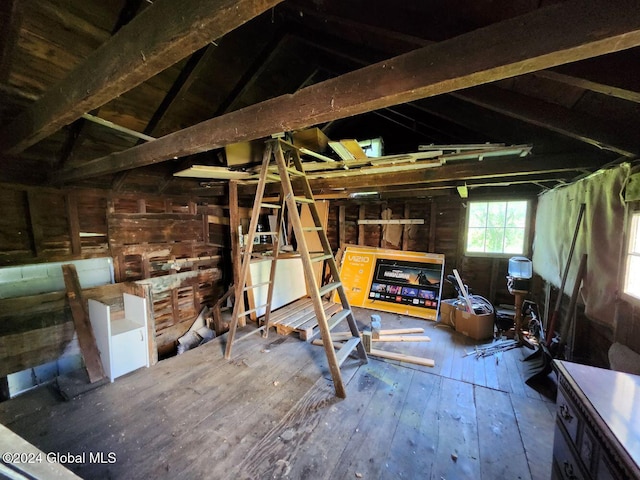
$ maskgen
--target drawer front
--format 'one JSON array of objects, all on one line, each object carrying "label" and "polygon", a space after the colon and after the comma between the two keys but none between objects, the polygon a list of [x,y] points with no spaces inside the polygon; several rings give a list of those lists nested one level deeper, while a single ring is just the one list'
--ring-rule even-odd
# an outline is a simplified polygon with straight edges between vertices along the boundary
[{"label": "drawer front", "polygon": [[579,444],[578,451],[583,464],[588,471],[593,473],[595,460],[599,453],[599,449],[596,438],[591,429],[585,423]]},{"label": "drawer front", "polygon": [[554,437],[553,457],[557,467],[563,480],[584,480],[589,478],[584,474],[580,465],[580,460],[576,458],[568,444],[562,429],[556,426]]},{"label": "drawer front", "polygon": [[606,454],[602,452],[598,460],[597,470],[597,474],[596,478],[599,480],[618,480],[626,477],[625,475],[618,471],[613,462],[611,462]]},{"label": "drawer front", "polygon": [[557,417],[565,428],[570,437],[571,441],[575,444],[577,440],[577,436],[579,423],[579,418],[576,410],[564,393],[562,389],[559,389],[558,392],[556,404]]}]

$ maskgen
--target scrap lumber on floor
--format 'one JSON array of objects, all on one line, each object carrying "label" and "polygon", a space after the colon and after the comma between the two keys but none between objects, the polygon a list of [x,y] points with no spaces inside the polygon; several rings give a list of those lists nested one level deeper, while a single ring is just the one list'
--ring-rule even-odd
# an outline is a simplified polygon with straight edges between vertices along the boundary
[{"label": "scrap lumber on floor", "polygon": [[[237,344],[231,362],[223,359],[224,337],[143,370],[137,371],[68,402],[62,402],[45,387],[0,404],[0,422],[44,451],[79,453],[85,451],[115,452],[118,460],[112,464],[67,465],[82,478],[307,478],[320,479],[341,478],[386,479],[409,478],[467,478],[487,480],[498,478],[549,479],[551,466],[555,405],[523,382],[520,349],[505,352],[500,360],[462,355],[476,343],[450,329],[422,320],[390,314],[383,316],[384,326],[401,328],[422,327],[432,342],[386,343],[385,348],[435,358],[434,368],[372,357],[366,366],[348,358],[343,367],[347,399],[335,398],[323,350],[291,336],[250,337]],[[356,318],[368,319],[369,311],[356,310]]]},{"label": "scrap lumber on floor", "polygon": [[[309,297],[304,297],[273,312],[270,316],[270,325],[275,327],[278,334],[283,335],[287,335],[296,331],[302,340],[309,341],[319,332],[319,328],[312,301]],[[343,309],[341,305],[323,299],[323,305],[325,313],[328,317]]]}]

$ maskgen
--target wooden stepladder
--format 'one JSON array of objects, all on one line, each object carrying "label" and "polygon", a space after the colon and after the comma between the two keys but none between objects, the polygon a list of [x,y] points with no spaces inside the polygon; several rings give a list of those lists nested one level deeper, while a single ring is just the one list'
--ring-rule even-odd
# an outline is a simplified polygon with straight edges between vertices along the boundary
[{"label": "wooden stepladder", "polygon": [[[355,349],[362,363],[367,363],[367,355],[340,278],[338,268],[320,218],[311,189],[302,164],[297,148],[281,139],[277,139],[267,143],[259,176],[249,229],[241,264],[238,284],[235,285],[236,297],[226,345],[225,358],[229,359],[239,320],[252,312],[265,309],[264,321],[259,330],[266,336],[270,327],[269,318],[274,287],[276,267],[282,245],[281,234],[285,215],[288,215],[297,243],[298,253],[302,260],[308,293],[312,301],[335,390],[338,397],[345,398],[346,392],[340,369],[341,365]],[[277,227],[276,232],[260,232],[259,235],[270,235],[273,240],[272,263],[266,304],[245,311],[244,304],[244,292],[265,284],[247,285],[250,264],[260,211],[262,207],[269,208],[278,208]],[[346,319],[351,336],[339,350],[335,349],[331,336],[331,330]],[[343,309],[328,318],[323,307],[322,297],[333,291],[337,292]],[[275,181],[280,183],[280,205],[262,203],[266,183]],[[315,263],[324,261],[328,264],[333,281],[323,286],[318,284],[313,267]],[[310,253],[304,235],[305,231],[314,231],[318,233],[323,251]],[[303,227],[298,207],[303,204],[308,205],[314,223],[314,227]],[[270,164],[272,155],[276,166]]]}]

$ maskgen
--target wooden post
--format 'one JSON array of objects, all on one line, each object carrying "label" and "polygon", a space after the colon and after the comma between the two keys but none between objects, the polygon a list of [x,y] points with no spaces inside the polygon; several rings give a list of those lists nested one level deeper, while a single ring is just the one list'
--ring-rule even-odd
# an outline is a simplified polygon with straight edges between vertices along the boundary
[{"label": "wooden post", "polygon": [[30,229],[30,234],[33,251],[35,256],[38,257],[42,252],[42,244],[43,234],[41,226],[39,222],[35,196],[35,192],[28,190],[27,189],[26,196],[28,217]]},{"label": "wooden post", "polygon": [[344,244],[346,243],[345,239],[346,235],[346,228],[345,224],[346,220],[346,208],[343,204],[338,207],[338,223],[339,221],[338,230],[338,248],[343,248]]},{"label": "wooden post", "polygon": [[428,248],[429,252],[435,253],[436,249],[436,245],[437,213],[437,203],[434,197],[431,201],[430,215],[429,238],[429,243]]},{"label": "wooden post", "polygon": [[78,338],[80,348],[82,353],[89,378],[91,384],[104,378],[105,376],[95,338],[90,322],[87,306],[82,295],[82,291],[76,269],[73,264],[64,264],[62,267],[67,297],[71,310],[74,324]]},{"label": "wooden post", "polygon": [[[229,201],[230,235],[231,239],[232,259],[233,282],[234,286],[238,287],[241,262],[239,230],[240,225],[238,199],[238,182],[232,179],[229,183]],[[241,299],[236,298],[236,302]]]},{"label": "wooden post", "polygon": [[[401,247],[403,251],[408,251],[409,247],[408,246],[410,224],[406,224],[403,226],[402,243],[402,247]],[[410,207],[408,203],[404,203],[404,219],[410,219]]]},{"label": "wooden post", "polygon": [[72,255],[81,255],[81,243],[78,211],[77,200],[77,196],[72,193],[65,195],[65,202],[67,214],[71,251]]},{"label": "wooden post", "polygon": [[[364,224],[359,224],[358,227],[358,245],[365,245],[364,239],[365,233],[365,228]],[[365,218],[365,206],[360,204],[359,209],[359,220],[364,220]]]}]

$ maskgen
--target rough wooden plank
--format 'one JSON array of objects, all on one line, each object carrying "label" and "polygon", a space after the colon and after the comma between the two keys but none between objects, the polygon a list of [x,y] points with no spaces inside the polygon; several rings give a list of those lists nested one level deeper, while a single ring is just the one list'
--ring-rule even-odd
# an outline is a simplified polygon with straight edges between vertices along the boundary
[{"label": "rough wooden plank", "polygon": [[27,204],[27,209],[29,224],[29,234],[30,236],[32,249],[36,257],[42,254],[43,246],[43,240],[44,234],[41,223],[40,212],[38,208],[38,199],[34,190],[27,190],[26,194]]},{"label": "rough wooden plank", "polygon": [[315,192],[325,189],[348,188],[374,188],[378,186],[403,185],[431,182],[454,182],[503,178],[505,182],[515,175],[539,175],[545,173],[560,173],[568,171],[574,172],[596,168],[603,165],[601,157],[590,156],[586,154],[579,155],[545,156],[543,157],[510,159],[498,158],[483,162],[483,168],[479,169],[477,163],[457,164],[448,164],[441,167],[417,171],[380,174],[370,174],[344,178],[340,177],[310,179],[309,183]]},{"label": "rough wooden plank", "polygon": [[365,205],[359,205],[358,216],[358,245],[366,245],[365,238],[365,225],[360,223],[360,220],[364,220],[366,214],[365,209]]},{"label": "rough wooden plank", "polygon": [[439,432],[436,447],[437,455],[432,472],[431,478],[438,478],[475,479],[481,478],[480,469],[479,440],[477,426],[477,416],[473,393],[473,385],[443,378],[441,392],[437,409],[441,414],[438,421],[438,428]]},{"label": "rough wooden plank", "polygon": [[529,469],[533,479],[546,479],[551,477],[551,470],[553,451],[553,434],[556,414],[555,405],[553,401],[510,396],[518,428],[520,432]]},{"label": "rough wooden plank", "polygon": [[67,264],[62,266],[65,284],[67,292],[67,298],[71,308],[74,325],[76,330],[80,347],[91,384],[105,377],[103,368],[96,342],[90,322],[88,310],[83,295],[75,265],[71,264]]},{"label": "rough wooden plank", "polygon": [[437,451],[439,414],[438,402],[442,386],[442,381],[441,377],[420,372],[414,372],[407,398],[400,411],[398,426],[393,435],[391,444],[384,458],[384,468],[380,478],[386,480],[403,478],[407,479],[418,478],[431,478],[431,472],[438,454],[447,454]]},{"label": "rough wooden plank", "polygon": [[5,152],[17,153],[97,107],[138,85],[202,47],[277,4],[280,0],[185,0],[178,5],[170,0],[156,2],[136,17],[116,35],[104,44],[70,74],[58,87],[47,92],[0,133],[0,144]]},{"label": "rough wooden plank", "polygon": [[524,480],[532,479],[526,457],[521,454],[524,449],[523,442],[509,394],[477,386],[474,391],[477,415],[478,435],[482,440],[479,444],[480,452],[480,468],[481,478],[516,478]]},{"label": "rough wooden plank", "polygon": [[67,213],[67,219],[69,227],[69,233],[71,245],[71,253],[74,255],[81,255],[80,223],[78,213],[78,208],[77,197],[74,193],[70,193],[65,196]]},{"label": "rough wooden plank", "polygon": [[640,45],[640,13],[635,3],[628,0],[603,1],[577,0],[553,5],[458,36],[302,89],[291,95],[278,97],[201,123],[153,142],[95,160],[76,170],[68,170],[59,176],[58,180],[69,181],[129,169],[223,146],[229,143],[259,138],[284,130],[292,130],[418,99],[450,92]]},{"label": "rough wooden plank", "polygon": [[368,355],[391,360],[397,360],[403,362],[432,367],[436,364],[433,359],[424,358],[392,352],[372,348],[368,353]]},{"label": "rough wooden plank", "polygon": [[331,473],[331,478],[360,478],[378,478],[385,468],[384,464],[377,460],[385,457],[389,449],[393,437],[388,432],[393,432],[398,428],[399,416],[395,413],[401,411],[407,395],[414,373],[409,371],[400,376],[393,375],[403,367],[393,365],[389,367],[389,373],[395,377],[395,381],[380,386],[373,395],[362,418],[345,449],[340,456],[337,464]]}]

